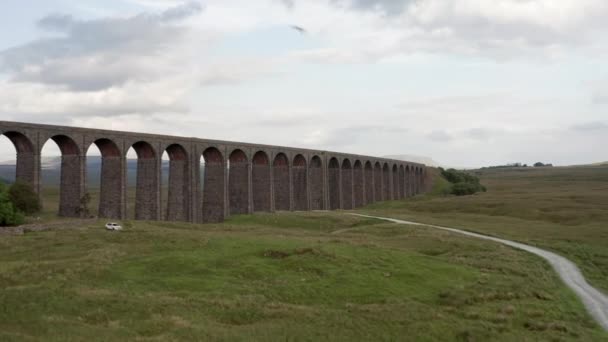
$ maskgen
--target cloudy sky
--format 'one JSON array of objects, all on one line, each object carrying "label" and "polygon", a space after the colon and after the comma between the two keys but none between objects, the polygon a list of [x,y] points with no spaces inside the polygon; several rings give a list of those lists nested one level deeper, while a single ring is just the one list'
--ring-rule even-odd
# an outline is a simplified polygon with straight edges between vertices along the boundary
[{"label": "cloudy sky", "polygon": [[[179,135],[305,147],[375,155],[404,154],[428,156],[444,164],[470,167],[505,163],[545,161],[563,165],[608,161],[608,0],[212,0],[190,1],[156,0],[3,0],[0,15],[0,119]],[[14,159],[14,149],[4,136],[0,141],[0,159]]]}]

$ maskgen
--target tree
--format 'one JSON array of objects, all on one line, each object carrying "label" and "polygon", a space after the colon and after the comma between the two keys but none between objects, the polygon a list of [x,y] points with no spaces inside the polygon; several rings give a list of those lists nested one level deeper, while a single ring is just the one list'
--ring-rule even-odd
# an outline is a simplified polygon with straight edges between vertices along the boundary
[{"label": "tree", "polygon": [[38,195],[34,191],[32,187],[27,183],[20,181],[16,181],[10,188],[8,192],[9,197],[16,209],[28,215],[35,214],[41,210],[41,206],[40,201]]},{"label": "tree", "polygon": [[534,164],[534,167],[542,167],[546,165],[541,162],[538,162]]},{"label": "tree", "polygon": [[24,218],[22,214],[17,210],[11,201],[5,185],[0,183],[0,226],[11,226],[23,224]]}]

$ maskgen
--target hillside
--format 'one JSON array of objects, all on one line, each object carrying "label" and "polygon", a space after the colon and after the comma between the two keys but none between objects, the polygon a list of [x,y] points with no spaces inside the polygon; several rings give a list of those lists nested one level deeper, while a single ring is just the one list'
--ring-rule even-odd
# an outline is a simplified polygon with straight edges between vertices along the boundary
[{"label": "hillside", "polygon": [[416,155],[410,155],[405,154],[401,155],[386,155],[381,157],[386,158],[400,160],[407,161],[424,164],[428,166],[436,167],[441,166],[440,163],[436,162],[436,161],[429,157],[420,156]]},{"label": "hillside", "polygon": [[[417,226],[405,226],[351,216],[343,212],[250,214],[233,217],[221,224],[195,225],[180,223],[125,221],[123,233],[105,232],[102,221],[76,222],[73,229],[0,238],[0,308],[0,340],[44,339],[115,340],[153,339],[162,340],[397,340],[402,339],[438,341],[453,340],[493,341],[562,340],[600,341],[608,338],[542,259],[505,246]],[[591,284],[608,292],[608,239],[605,228],[608,223],[608,167],[562,167],[477,171],[488,192],[466,197],[419,196],[413,199],[376,203],[357,212],[457,227],[532,244],[558,253],[577,263]],[[45,194],[45,204],[56,200],[57,192]],[[21,305],[36,300],[37,306]]]},{"label": "hillside", "polygon": [[224,224],[194,225],[177,223],[127,222],[121,233],[104,231],[102,221],[79,224],[78,229],[13,236],[0,240],[0,308],[0,340],[41,339],[49,341],[71,339],[93,341],[150,339],[155,340],[401,340],[405,336],[412,340],[457,341],[565,340],[573,336],[586,341],[601,340],[607,337],[585,313],[571,292],[564,288],[543,261],[528,254],[494,244],[421,227],[404,226],[337,213],[281,213],[234,217]]},{"label": "hillside", "polygon": [[[58,185],[60,179],[61,161],[61,157],[45,157],[42,162],[42,176],[43,184],[48,185]],[[88,185],[94,187],[99,187],[101,167],[101,156],[87,156],[87,177]],[[9,182],[13,182],[15,177],[15,161],[7,161],[0,164],[0,178],[7,180]],[[134,184],[136,179],[137,161],[136,159],[128,159],[127,162],[128,171],[127,175],[129,184]],[[163,161],[163,179],[165,182],[168,176],[169,165],[169,161]]]}]

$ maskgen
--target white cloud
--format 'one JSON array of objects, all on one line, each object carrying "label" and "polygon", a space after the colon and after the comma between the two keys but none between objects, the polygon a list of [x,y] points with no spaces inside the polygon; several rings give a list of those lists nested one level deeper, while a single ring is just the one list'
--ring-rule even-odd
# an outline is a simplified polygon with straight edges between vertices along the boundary
[{"label": "white cloud", "polygon": [[603,105],[608,104],[608,79],[599,81],[591,82],[592,92],[592,101],[594,104]]},{"label": "white cloud", "polygon": [[196,14],[201,10],[200,5],[193,3],[171,8],[157,15],[142,14],[126,18],[109,18],[86,20],[77,20],[68,15],[50,15],[37,22],[40,28],[59,32],[59,36],[54,35],[34,41],[0,52],[0,70],[10,74],[12,81],[64,86],[75,91],[103,90],[132,81],[151,82],[174,72],[176,64],[188,62],[188,56],[183,54],[175,55],[173,51],[183,48],[188,30],[173,23]]},{"label": "white cloud", "polygon": [[[49,15],[37,23],[45,32],[40,38],[0,53],[0,114],[4,119],[56,123],[337,150],[365,154],[424,154],[451,165],[470,166],[540,159],[558,164],[597,159],[601,151],[589,151],[587,145],[607,143],[601,109],[608,99],[604,82],[593,83],[591,87],[580,87],[584,62],[595,58],[598,66],[606,65],[600,58],[608,45],[608,3],[602,0],[426,0],[404,1],[378,0],[213,0],[184,3],[178,0],[123,0],[142,7],[142,13],[85,20],[68,15]],[[555,79],[539,72],[547,61],[555,62],[555,72],[563,76]],[[303,36],[289,30],[290,25],[302,26],[308,32]],[[531,61],[538,67],[513,67]]]},{"label": "white cloud", "polygon": [[602,0],[498,0],[494,1],[478,0],[426,0],[410,1],[370,0],[330,1],[338,6],[325,8],[321,15],[309,16],[311,12],[319,12],[319,1],[298,1],[292,11],[300,24],[325,39],[331,47],[310,51],[298,52],[298,56],[309,57],[317,62],[324,59],[331,63],[337,61],[355,61],[366,62],[383,59],[395,55],[419,52],[450,53],[481,56],[493,59],[532,58],[551,58],[567,52],[571,48],[587,49],[590,54],[605,50],[608,27],[608,3]]},{"label": "white cloud", "polygon": [[90,117],[99,116],[112,117],[125,114],[165,112],[188,112],[188,107],[183,101],[187,89],[179,78],[162,82],[142,84],[129,82],[119,87],[113,87],[97,91],[83,92],[75,92],[46,85],[23,83],[0,83],[0,111],[5,118],[18,121],[24,114],[37,119],[49,121],[49,117],[55,118],[64,116],[71,117]]}]

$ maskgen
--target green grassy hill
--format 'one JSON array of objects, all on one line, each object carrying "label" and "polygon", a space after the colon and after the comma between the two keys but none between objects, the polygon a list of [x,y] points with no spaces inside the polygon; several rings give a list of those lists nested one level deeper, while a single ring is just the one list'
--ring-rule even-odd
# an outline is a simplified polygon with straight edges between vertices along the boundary
[{"label": "green grassy hill", "polygon": [[[0,237],[0,341],[42,340],[312,340],[510,341],[565,340],[598,341],[608,339],[608,335],[597,326],[580,303],[541,258],[505,246],[417,226],[405,226],[332,212],[328,213],[288,213],[237,216],[221,224],[200,225],[154,222],[125,222],[125,230],[119,233],[104,231],[102,222],[78,223],[71,229]],[[472,229],[549,248],[577,262],[594,285],[607,290],[607,280],[608,167],[482,171],[480,175],[489,192],[467,197],[421,196],[413,199],[375,204],[360,211]]]}]

